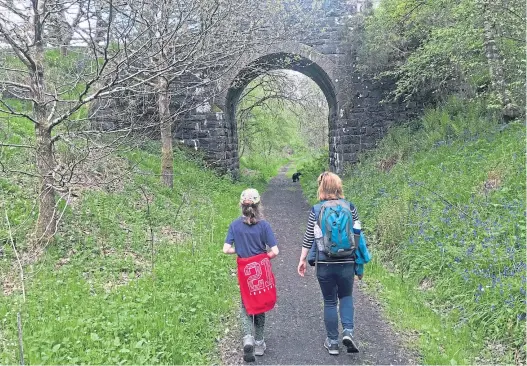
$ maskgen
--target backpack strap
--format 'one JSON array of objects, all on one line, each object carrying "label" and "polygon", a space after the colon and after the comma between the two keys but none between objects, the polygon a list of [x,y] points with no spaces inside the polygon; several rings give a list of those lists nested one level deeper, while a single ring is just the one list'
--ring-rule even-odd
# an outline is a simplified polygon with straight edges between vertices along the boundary
[{"label": "backpack strap", "polygon": [[[317,222],[320,228],[321,221],[320,223],[323,206],[324,202],[317,204],[313,206],[313,210],[315,215],[315,218],[316,224]],[[316,241],[314,240],[313,244],[315,252],[315,278],[317,275],[318,264],[319,256],[319,252]]]},{"label": "backpack strap", "polygon": [[353,206],[349,201],[342,199],[338,200],[340,201],[341,205],[347,208],[350,212],[351,220],[351,224],[349,221],[346,228],[347,232],[352,234],[349,237],[354,247],[357,247],[355,240],[355,238],[353,232],[353,228],[354,222],[353,215],[351,207]]},{"label": "backpack strap", "polygon": [[315,220],[319,225],[320,227],[320,219],[323,209],[324,204],[328,201],[321,201],[313,206],[313,211],[315,215]]}]

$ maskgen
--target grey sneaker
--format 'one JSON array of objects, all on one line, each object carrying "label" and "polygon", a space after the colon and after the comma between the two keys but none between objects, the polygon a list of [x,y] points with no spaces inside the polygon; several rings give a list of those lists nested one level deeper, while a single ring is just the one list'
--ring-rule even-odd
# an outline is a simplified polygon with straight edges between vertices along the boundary
[{"label": "grey sneaker", "polygon": [[324,346],[328,351],[330,355],[339,355],[339,347],[338,342],[332,341],[328,338],[327,337],[324,343]]},{"label": "grey sneaker", "polygon": [[243,358],[245,362],[253,362],[255,361],[254,348],[254,337],[251,335],[247,335],[243,337],[243,349],[244,353]]},{"label": "grey sneaker", "polygon": [[347,352],[350,353],[358,353],[359,351],[353,339],[353,335],[351,330],[347,329],[344,329],[343,334],[342,341],[343,345],[347,348]]},{"label": "grey sneaker", "polygon": [[255,356],[263,356],[266,349],[266,345],[264,340],[260,340],[262,341],[255,341],[254,352]]}]

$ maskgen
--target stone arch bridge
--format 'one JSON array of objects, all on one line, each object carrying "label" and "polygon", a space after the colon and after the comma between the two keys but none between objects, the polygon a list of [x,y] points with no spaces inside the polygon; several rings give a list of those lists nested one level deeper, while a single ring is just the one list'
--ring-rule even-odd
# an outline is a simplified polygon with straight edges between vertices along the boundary
[{"label": "stone arch bridge", "polygon": [[391,124],[400,119],[408,118],[410,112],[402,105],[380,105],[388,86],[364,79],[356,69],[356,57],[352,45],[346,42],[345,35],[352,30],[346,29],[347,19],[354,14],[362,10],[367,0],[324,0],[318,24],[305,32],[306,37],[298,37],[301,41],[292,41],[268,47],[252,54],[247,55],[219,81],[220,94],[216,97],[213,103],[218,108],[214,111],[211,105],[198,108],[191,113],[175,132],[175,138],[194,148],[203,150],[208,161],[222,171],[237,176],[239,171],[238,142],[236,117],[236,108],[240,95],[249,82],[268,70],[287,69],[299,72],[311,78],[320,88],[326,97],[329,109],[328,121],[329,165],[333,171],[340,172],[346,164],[357,162],[358,153],[364,150],[373,148]]}]

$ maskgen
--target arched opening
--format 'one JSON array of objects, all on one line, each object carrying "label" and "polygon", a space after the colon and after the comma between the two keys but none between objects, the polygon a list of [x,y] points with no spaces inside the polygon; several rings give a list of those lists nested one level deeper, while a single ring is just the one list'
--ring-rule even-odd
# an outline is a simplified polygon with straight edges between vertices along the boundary
[{"label": "arched opening", "polygon": [[240,98],[246,88],[253,80],[278,70],[291,70],[303,74],[312,80],[320,89],[325,97],[327,104],[328,116],[326,134],[330,151],[334,150],[335,142],[329,141],[329,137],[332,130],[336,128],[338,108],[338,104],[334,85],[331,79],[321,66],[308,58],[294,53],[279,52],[266,55],[257,59],[242,69],[231,84],[226,97],[225,109],[227,122],[227,143],[230,150],[227,157],[232,162],[229,170],[237,176],[239,168],[237,121],[237,117],[236,113]]},{"label": "arched opening", "polygon": [[240,97],[236,110],[236,123],[238,142],[238,155],[240,162],[241,173],[253,174],[252,170],[262,171],[262,165],[265,165],[265,170],[269,172],[289,161],[289,168],[296,168],[299,161],[313,160],[328,155],[328,107],[326,98],[316,83],[307,76],[292,70],[279,70],[268,72],[253,79],[243,91]]}]

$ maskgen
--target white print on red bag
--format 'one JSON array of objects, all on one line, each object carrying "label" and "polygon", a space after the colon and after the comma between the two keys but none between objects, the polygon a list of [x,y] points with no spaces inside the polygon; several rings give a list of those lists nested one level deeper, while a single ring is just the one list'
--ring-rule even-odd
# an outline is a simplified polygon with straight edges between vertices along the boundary
[{"label": "white print on red bag", "polygon": [[[253,295],[266,291],[273,288],[273,281],[271,268],[271,264],[268,258],[265,258],[259,262],[252,262],[245,266],[244,270],[244,274],[248,276],[247,281],[250,293]],[[265,274],[265,280],[261,278],[263,273],[262,272],[262,267],[264,268]],[[254,274],[250,275],[253,270]]]}]

